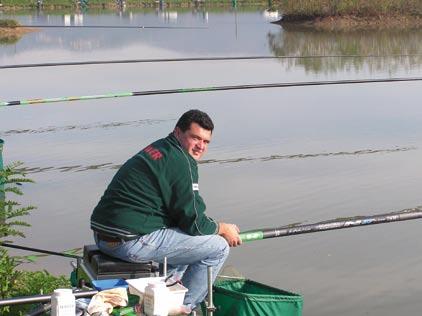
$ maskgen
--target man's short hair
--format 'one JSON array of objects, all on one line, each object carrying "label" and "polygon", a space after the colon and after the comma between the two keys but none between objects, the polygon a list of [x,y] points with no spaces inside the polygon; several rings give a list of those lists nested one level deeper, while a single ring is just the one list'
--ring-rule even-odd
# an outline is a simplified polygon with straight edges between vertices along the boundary
[{"label": "man's short hair", "polygon": [[208,115],[207,113],[201,111],[196,109],[193,109],[186,112],[181,116],[176,124],[176,128],[177,127],[183,132],[184,132],[189,129],[192,123],[196,123],[202,127],[203,128],[212,132],[214,128],[214,125],[211,119]]}]

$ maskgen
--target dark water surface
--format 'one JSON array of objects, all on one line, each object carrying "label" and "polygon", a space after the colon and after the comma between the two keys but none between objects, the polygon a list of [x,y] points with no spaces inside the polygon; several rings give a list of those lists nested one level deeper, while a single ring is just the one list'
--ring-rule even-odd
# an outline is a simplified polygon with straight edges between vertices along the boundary
[{"label": "dark water surface", "polygon": [[[0,137],[5,140],[4,158],[6,162],[23,160],[36,184],[24,185],[23,203],[37,205],[38,209],[27,219],[32,225],[25,240],[15,240],[19,244],[59,251],[79,247],[92,241],[88,220],[92,210],[119,165],[152,141],[169,134],[181,112],[191,108],[199,108],[209,113],[215,121],[216,128],[209,152],[200,166],[201,191],[212,217],[237,224],[244,230],[278,226],[297,222],[310,223],[338,217],[382,213],[421,205],[422,169],[422,131],[421,82],[269,89],[124,98],[0,108]],[[0,70],[0,100],[8,101],[28,98],[99,94],[110,92],[134,91],[238,84],[421,76],[422,61],[422,34],[421,29],[391,30],[320,31],[292,27],[284,28],[269,23],[262,9],[239,10],[223,9],[218,11],[200,9],[176,12],[158,11],[83,14],[83,25],[199,26],[207,29],[43,29],[25,36],[14,44],[0,44],[0,65],[30,63],[111,59],[166,58],[210,56],[291,55],[389,55],[405,54],[410,56],[234,61],[215,61],[10,69]],[[304,315],[326,316],[345,315],[418,315],[422,307],[422,246],[420,236],[422,221],[407,222],[253,242],[233,250],[228,263],[252,279],[303,294],[305,302]],[[64,24],[64,14],[31,14],[12,16],[25,24]],[[55,273],[69,273],[68,260],[48,257],[27,269],[47,269]]]}]

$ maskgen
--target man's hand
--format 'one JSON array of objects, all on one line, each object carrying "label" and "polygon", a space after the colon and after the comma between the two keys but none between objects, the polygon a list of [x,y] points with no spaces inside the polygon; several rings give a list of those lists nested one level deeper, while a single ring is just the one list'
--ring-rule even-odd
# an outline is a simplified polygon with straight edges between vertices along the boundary
[{"label": "man's hand", "polygon": [[242,244],[239,234],[240,231],[236,224],[231,224],[220,222],[219,225],[219,229],[218,234],[224,238],[225,238],[228,243],[230,247],[235,247]]}]

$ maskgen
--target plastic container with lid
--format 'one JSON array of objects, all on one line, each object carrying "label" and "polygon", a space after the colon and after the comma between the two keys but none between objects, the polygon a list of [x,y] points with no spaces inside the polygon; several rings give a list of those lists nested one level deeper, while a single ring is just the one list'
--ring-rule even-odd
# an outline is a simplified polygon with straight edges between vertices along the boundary
[{"label": "plastic container with lid", "polygon": [[144,311],[147,316],[167,316],[169,311],[169,299],[170,293],[164,281],[158,281],[156,282],[149,283],[145,289],[144,300]]},{"label": "plastic container with lid", "polygon": [[75,305],[75,297],[71,289],[55,289],[51,297],[51,316],[75,316],[75,312],[76,308]]},{"label": "plastic container with lid", "polygon": [[[130,294],[136,295],[140,298],[139,301],[143,306],[144,304],[145,289],[149,283],[152,283],[160,281],[164,281],[166,279],[163,277],[152,277],[154,278],[149,278],[127,279],[126,281],[129,285],[129,290]],[[169,313],[173,313],[178,310],[180,310],[180,308],[183,304],[185,295],[185,293],[189,290],[181,284],[177,283],[167,288],[168,288],[170,293],[168,301],[169,307]]]}]

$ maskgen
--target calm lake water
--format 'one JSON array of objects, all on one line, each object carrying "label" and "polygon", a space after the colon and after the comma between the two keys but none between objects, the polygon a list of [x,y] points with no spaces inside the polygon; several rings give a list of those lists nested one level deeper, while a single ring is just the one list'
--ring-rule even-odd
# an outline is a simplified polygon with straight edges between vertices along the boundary
[{"label": "calm lake water", "polygon": [[[79,247],[92,241],[89,220],[91,211],[119,166],[131,156],[151,142],[169,134],[181,113],[194,107],[210,113],[217,127],[209,151],[200,167],[201,193],[207,203],[209,214],[216,219],[237,223],[243,230],[284,225],[297,222],[310,223],[340,217],[397,211],[421,205],[422,169],[422,131],[421,82],[284,88],[123,98],[0,108],[0,137],[5,140],[4,162],[23,161],[37,184],[23,185],[24,195],[21,203],[39,206],[27,219],[33,226],[26,231],[27,239],[16,239],[17,244],[58,251]],[[5,101],[39,97],[52,97],[132,91],[262,83],[422,76],[422,29],[397,30],[320,31],[270,24],[264,9],[199,9],[161,11],[89,12],[80,17],[64,17],[65,13],[0,14],[0,18],[15,18],[25,25],[62,25],[67,21],[87,25],[178,26],[201,27],[197,29],[52,29],[42,28],[12,44],[0,44],[0,65],[69,61],[219,56],[284,55],[409,55],[400,57],[378,57],[283,59],[236,61],[211,61],[8,69],[0,70],[0,99]],[[398,223],[253,242],[232,250],[229,263],[251,279],[303,294],[305,303],[304,316],[417,315],[422,308],[422,264],[421,221]],[[27,267],[67,274],[71,270],[67,259],[49,257]]]}]

